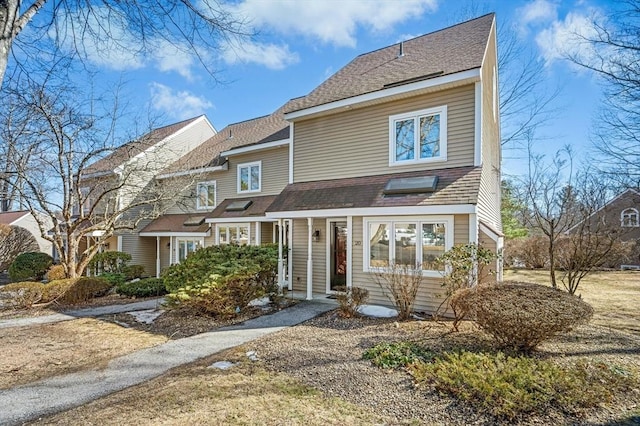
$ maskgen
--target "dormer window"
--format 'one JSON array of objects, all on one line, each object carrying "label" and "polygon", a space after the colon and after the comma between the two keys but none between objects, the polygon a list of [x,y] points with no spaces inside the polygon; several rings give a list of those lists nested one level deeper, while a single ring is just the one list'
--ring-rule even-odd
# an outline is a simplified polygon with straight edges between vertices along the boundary
[{"label": "dormer window", "polygon": [[447,106],[433,108],[391,116],[389,120],[390,155],[389,162],[390,166],[416,163],[446,161],[447,143]]},{"label": "dormer window", "polygon": [[238,187],[237,189],[238,193],[255,192],[261,192],[261,161],[241,164],[238,165]]},{"label": "dormer window", "polygon": [[216,181],[209,181],[207,182],[198,182],[196,191],[197,195],[196,202],[198,210],[215,208],[216,204]]},{"label": "dormer window", "polygon": [[634,208],[627,208],[621,212],[621,227],[640,227],[640,216],[638,210]]}]

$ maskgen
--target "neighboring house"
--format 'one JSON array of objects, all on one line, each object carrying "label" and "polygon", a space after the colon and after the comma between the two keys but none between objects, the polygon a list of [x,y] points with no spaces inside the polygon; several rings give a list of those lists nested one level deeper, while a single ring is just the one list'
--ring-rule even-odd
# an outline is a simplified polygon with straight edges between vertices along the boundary
[{"label": "neighboring house", "polygon": [[[148,257],[153,256],[154,269],[157,276],[169,265],[180,262],[191,252],[201,247],[217,244],[233,243],[244,244],[260,244],[264,242],[275,242],[276,230],[275,219],[266,218],[264,212],[289,181],[289,123],[284,120],[282,111],[284,107],[269,115],[232,124],[227,127],[162,171],[155,179],[162,185],[172,185],[172,181],[191,178],[191,185],[186,192],[176,196],[164,214],[139,231],[139,244],[147,247],[153,244],[155,248],[147,252]],[[135,252],[143,248],[133,247],[130,251]]]},{"label": "neighboring house", "polygon": [[[81,252],[87,245],[100,244],[104,249],[124,251],[132,255],[131,263],[144,265],[148,274],[156,268],[153,256],[156,246],[139,241],[138,230],[160,213],[158,202],[146,203],[145,199],[151,191],[160,194],[155,187],[155,176],[169,164],[174,162],[196,148],[216,134],[216,130],[203,114],[197,117],[155,129],[138,139],[121,146],[104,158],[88,166],[83,172],[80,184],[81,202],[74,213],[79,221],[91,216],[87,222],[95,229],[88,233],[85,244],[79,248]],[[106,188],[118,188],[109,199],[96,204]],[[103,211],[123,211],[118,215],[103,215]],[[105,238],[105,230],[115,231],[112,236]],[[111,182],[125,182],[120,184]]]},{"label": "neighboring house", "polygon": [[[267,219],[292,222],[291,275],[280,270],[281,284],[309,299],[326,296],[342,285],[363,287],[369,290],[371,303],[390,304],[389,300],[371,278],[370,272],[380,270],[390,262],[421,266],[427,283],[417,296],[416,309],[434,311],[441,302],[443,270],[433,260],[456,244],[481,243],[498,252],[502,247],[500,208],[500,164],[501,160],[496,51],[496,27],[494,13],[451,27],[358,56],[306,96],[293,100],[285,110],[284,118],[291,123],[291,166],[288,184],[266,211]],[[500,264],[494,266],[500,279]]]},{"label": "neighboring house", "polygon": [[[30,211],[12,211],[10,212],[4,212],[0,213],[0,224],[12,226],[19,226],[29,231],[34,237],[38,245],[41,252],[52,255],[52,243],[43,238],[42,239],[42,234],[37,221]],[[46,223],[46,216],[42,218]],[[47,226],[51,226],[50,222]]]}]

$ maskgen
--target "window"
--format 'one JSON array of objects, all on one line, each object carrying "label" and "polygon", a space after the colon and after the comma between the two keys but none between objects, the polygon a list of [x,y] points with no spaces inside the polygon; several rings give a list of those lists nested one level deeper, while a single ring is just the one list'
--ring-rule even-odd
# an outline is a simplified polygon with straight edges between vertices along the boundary
[{"label": "window", "polygon": [[191,253],[202,247],[202,239],[177,239],[177,258],[178,262],[182,262]]},{"label": "window", "polygon": [[208,182],[199,182],[196,189],[197,197],[196,199],[197,209],[205,209],[214,208],[216,204],[216,181],[210,181]]},{"label": "window", "polygon": [[240,164],[238,166],[238,192],[260,192],[261,188],[261,161],[252,163]]},{"label": "window", "polygon": [[390,165],[396,165],[446,160],[446,146],[447,106],[442,106],[437,108],[427,109],[410,113],[395,115],[390,117],[389,122],[390,128],[389,132],[390,140]]},{"label": "window", "polygon": [[249,224],[221,224],[217,226],[217,244],[233,244],[246,245],[250,243],[250,229]]},{"label": "window", "polygon": [[437,266],[435,260],[453,245],[453,219],[449,217],[433,217],[429,218],[403,219],[394,220],[384,219],[365,219],[366,244],[365,251],[365,271],[386,266],[390,263],[421,266],[426,276],[440,276],[441,266]]},{"label": "window", "polygon": [[638,210],[634,208],[627,208],[621,212],[621,227],[640,227],[640,218]]}]

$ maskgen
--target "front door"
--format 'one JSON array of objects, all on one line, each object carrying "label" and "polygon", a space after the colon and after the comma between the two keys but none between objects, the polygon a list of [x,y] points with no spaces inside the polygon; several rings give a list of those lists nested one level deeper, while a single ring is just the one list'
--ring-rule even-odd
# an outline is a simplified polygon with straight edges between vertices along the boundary
[{"label": "front door", "polygon": [[334,291],[337,287],[346,285],[347,263],[347,222],[330,222],[330,290]]}]

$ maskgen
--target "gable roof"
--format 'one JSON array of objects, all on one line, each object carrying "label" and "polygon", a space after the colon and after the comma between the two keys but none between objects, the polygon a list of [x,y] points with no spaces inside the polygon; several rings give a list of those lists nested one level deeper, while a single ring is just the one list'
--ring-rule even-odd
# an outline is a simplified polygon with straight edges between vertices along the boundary
[{"label": "gable roof", "polygon": [[220,166],[225,163],[226,159],[220,156],[220,153],[236,148],[265,143],[289,138],[289,123],[284,119],[283,110],[288,103],[271,114],[231,124],[227,126],[212,137],[191,151],[163,170],[159,175],[163,176],[187,170],[195,170],[203,168]]},{"label": "gable roof", "polygon": [[28,211],[12,211],[10,212],[4,212],[0,213],[0,224],[10,225],[16,221],[30,214],[30,212]]},{"label": "gable roof", "polygon": [[163,140],[204,116],[204,115],[199,116],[155,129],[134,141],[131,141],[117,148],[107,156],[97,161],[86,168],[84,172],[85,175],[98,173],[109,172],[113,170],[147,149],[157,144]]},{"label": "gable roof", "polygon": [[284,113],[289,113],[377,91],[396,86],[448,75],[481,67],[495,15],[492,13],[418,37],[377,50],[360,55],[321,84],[306,96],[294,100]]}]

